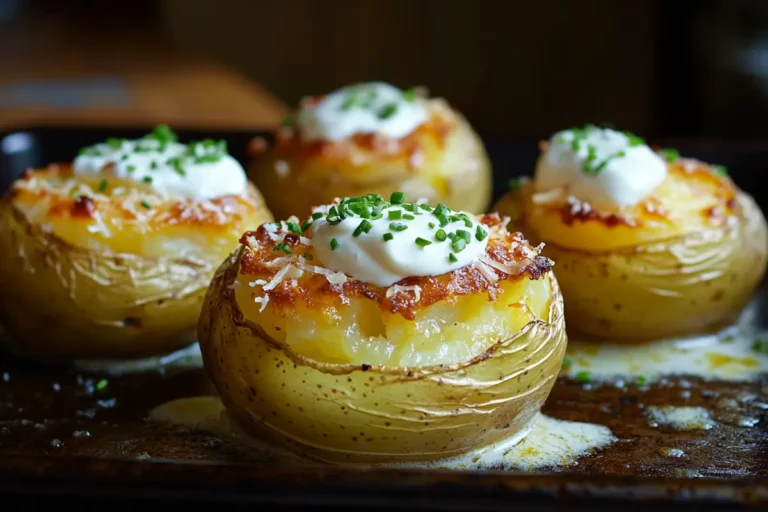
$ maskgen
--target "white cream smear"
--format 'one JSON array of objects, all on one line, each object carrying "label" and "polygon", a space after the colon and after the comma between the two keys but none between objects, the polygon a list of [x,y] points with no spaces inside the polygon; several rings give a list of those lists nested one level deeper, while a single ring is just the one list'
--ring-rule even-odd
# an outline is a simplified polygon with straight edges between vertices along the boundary
[{"label": "white cream smear", "polygon": [[226,150],[226,142],[207,140],[185,144],[177,143],[175,134],[167,128],[158,127],[155,132],[137,140],[113,139],[83,149],[73,162],[73,170],[76,175],[103,174],[110,172],[118,178],[150,184],[158,193],[168,196],[178,196],[195,200],[204,200],[230,195],[243,195],[247,189],[247,179],[244,169]]},{"label": "white cream smear", "polygon": [[[538,414],[527,429],[493,445],[469,452],[459,457],[430,462],[378,464],[365,464],[365,466],[442,469],[515,469],[530,470],[547,467],[561,467],[577,463],[577,459],[612,444],[616,439],[607,427],[592,424],[559,420]],[[296,455],[254,439],[244,432],[231,420],[219,398],[211,396],[178,399],[161,405],[150,411],[148,418],[152,421],[211,432],[231,442],[247,445],[257,452],[269,453],[286,457],[292,462],[305,460]]]},{"label": "white cream smear", "polygon": [[[381,286],[389,286],[407,277],[440,275],[467,266],[485,253],[488,239],[487,228],[477,221],[475,217],[463,212],[453,212],[442,204],[435,208],[414,203],[393,204],[386,201],[381,203],[371,202],[372,206],[353,206],[358,211],[363,207],[370,218],[365,218],[355,212],[348,213],[344,219],[331,214],[345,208],[343,200],[339,205],[323,208],[322,212],[331,212],[313,221],[312,245],[324,267],[343,273],[359,280]],[[375,208],[379,218],[373,215]]]},{"label": "white cream smear", "polygon": [[540,197],[556,192],[559,198],[571,197],[596,207],[634,206],[663,182],[667,174],[667,165],[664,159],[656,153],[637,136],[613,130],[588,125],[584,128],[561,131],[555,134],[549,141],[546,149],[538,160],[534,181],[534,186]]},{"label": "white cream smear", "polygon": [[581,381],[610,382],[620,385],[631,383],[651,383],[667,376],[689,376],[712,380],[743,382],[754,380],[768,371],[768,352],[755,350],[755,342],[759,339],[767,339],[768,333],[759,329],[757,316],[759,312],[759,297],[744,310],[737,324],[713,335],[659,341],[636,345],[602,342],[591,342],[570,338],[566,356],[569,364],[564,365],[563,374]]},{"label": "white cream smear", "polygon": [[411,91],[403,91],[384,82],[371,82],[348,86],[325,96],[318,102],[300,109],[297,116],[296,123],[302,139],[309,141],[321,140],[336,141],[343,140],[358,134],[376,134],[393,139],[399,139],[408,135],[428,120],[429,114],[425,101],[417,96]]}]

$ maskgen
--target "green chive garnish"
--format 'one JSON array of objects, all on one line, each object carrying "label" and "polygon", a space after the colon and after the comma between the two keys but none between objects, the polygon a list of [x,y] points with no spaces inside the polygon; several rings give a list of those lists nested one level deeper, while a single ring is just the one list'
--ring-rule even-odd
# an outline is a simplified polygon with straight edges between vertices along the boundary
[{"label": "green chive garnish", "polygon": [[580,383],[586,383],[590,381],[591,379],[591,373],[587,371],[579,371],[575,376],[575,380]]},{"label": "green chive garnish", "polygon": [[142,178],[142,181],[145,183],[150,184],[153,182],[153,178],[150,176],[146,176]]},{"label": "green chive garnish", "polygon": [[313,220],[317,220],[323,217],[324,215],[320,212],[315,212],[312,214],[312,218]]},{"label": "green chive garnish", "polygon": [[401,219],[402,215],[402,210],[388,210],[388,219],[393,220],[397,220]]},{"label": "green chive garnish", "polygon": [[416,98],[416,93],[415,89],[408,89],[404,91],[403,90],[402,96],[405,101],[410,102],[408,103],[413,102]]},{"label": "green chive garnish", "polygon": [[405,194],[402,192],[393,192],[390,198],[390,202],[393,204],[402,204],[405,200]]},{"label": "green chive garnish", "polygon": [[455,254],[451,253],[450,253],[448,257],[449,262],[454,263],[458,261],[458,259]]},{"label": "green chive garnish", "polygon": [[301,231],[302,233],[308,230],[312,223],[309,219],[306,219],[301,225]]},{"label": "green chive garnish", "polygon": [[637,382],[638,386],[643,386],[647,383],[647,379],[645,376],[641,375],[637,377]]},{"label": "green chive garnish", "polygon": [[415,240],[416,245],[417,245],[422,248],[432,244],[432,242],[423,238],[419,237],[418,236]]},{"label": "green chive garnish", "polygon": [[279,242],[273,249],[273,253],[274,252],[282,251],[287,254],[291,254],[292,252],[291,248],[283,242]]},{"label": "green chive garnish", "polygon": [[288,231],[289,231],[300,236],[301,236],[303,232],[299,225],[296,222],[292,221],[288,221],[287,223],[287,227]]},{"label": "green chive garnish", "polygon": [[147,209],[151,209],[151,206],[147,201],[143,200],[140,203],[142,207],[146,208]]},{"label": "green chive garnish", "polygon": [[475,236],[478,241],[481,241],[485,239],[487,235],[487,231],[480,225],[478,225],[476,229]]},{"label": "green chive garnish", "polygon": [[102,179],[99,183],[98,187],[98,191],[100,192],[104,192],[107,189],[108,183],[107,179]]},{"label": "green chive garnish", "polygon": [[445,241],[447,238],[446,232],[442,229],[439,229],[435,234],[435,239],[438,241]]},{"label": "green chive garnish", "polygon": [[96,383],[95,388],[98,391],[102,391],[107,388],[109,382],[105,379],[101,379]]},{"label": "green chive garnish", "polygon": [[415,216],[411,214],[403,214],[402,218],[406,220],[414,220],[415,218]]},{"label": "green chive garnish", "polygon": [[128,172],[134,172],[136,170],[136,166],[132,164],[129,164],[126,168]]},{"label": "green chive garnish", "polygon": [[715,174],[721,176],[728,176],[728,171],[726,167],[722,165],[713,165],[712,168]]},{"label": "green chive garnish", "polygon": [[353,234],[354,237],[358,237],[363,233],[367,233],[371,230],[373,226],[368,220],[364,219],[360,223],[354,231]]},{"label": "green chive garnish", "polygon": [[659,153],[667,162],[672,163],[676,162],[680,158],[680,154],[678,150],[669,148],[659,150]]},{"label": "green chive garnish", "polygon": [[467,243],[464,239],[456,237],[455,237],[452,243],[452,251],[458,253],[465,249]]},{"label": "green chive garnish", "polygon": [[387,119],[391,117],[396,113],[397,109],[397,104],[392,103],[383,107],[378,113],[378,117],[383,120]]},{"label": "green chive garnish", "polygon": [[397,232],[403,231],[407,229],[407,225],[400,223],[394,222],[389,225],[390,230]]},{"label": "green chive garnish", "polygon": [[330,242],[330,246],[332,250],[336,250],[337,247],[338,249],[339,243],[336,238],[332,238]]},{"label": "green chive garnish", "polygon": [[394,237],[395,236],[391,233],[388,232],[383,234],[383,239],[385,242],[388,241],[392,240]]}]

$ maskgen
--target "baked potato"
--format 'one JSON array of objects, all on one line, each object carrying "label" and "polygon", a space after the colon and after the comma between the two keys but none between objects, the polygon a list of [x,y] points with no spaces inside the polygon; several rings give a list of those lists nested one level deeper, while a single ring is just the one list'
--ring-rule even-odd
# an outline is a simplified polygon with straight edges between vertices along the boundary
[{"label": "baked potato", "polygon": [[[544,403],[560,370],[566,346],[562,301],[549,259],[543,257],[517,233],[509,233],[496,213],[477,217],[452,213],[443,205],[433,208],[404,203],[405,211],[422,212],[392,223],[394,204],[370,194],[367,206],[337,222],[349,224],[346,238],[335,234],[334,215],[362,198],[348,198],[300,223],[298,219],[267,224],[243,235],[240,246],[219,268],[207,293],[197,332],[204,364],[230,414],[251,434],[317,460],[350,463],[383,463],[434,460],[461,454],[523,432]],[[463,251],[462,228],[468,226],[474,235]],[[486,246],[472,246],[486,232]],[[376,222],[378,207],[386,222]],[[369,228],[365,211],[372,214]]]},{"label": "baked potato", "polygon": [[[765,217],[751,196],[738,189],[722,167],[680,157],[675,150],[651,150],[636,135],[624,134],[629,148],[644,147],[658,159],[664,171],[657,183],[645,183],[649,189],[623,190],[621,194],[637,195],[639,200],[629,204],[594,204],[576,195],[568,183],[561,188],[541,186],[542,173],[551,173],[551,147],[565,131],[544,144],[534,177],[513,183],[514,187],[494,206],[498,211],[511,217],[515,228],[525,230],[533,241],[546,243],[544,254],[558,262],[557,276],[563,291],[570,333],[619,342],[640,342],[712,332],[734,322],[751,297],[765,273],[767,242]],[[611,185],[597,183],[597,177],[582,170],[580,189],[590,186],[602,190],[592,196],[599,199]],[[650,159],[644,165],[633,168],[634,178],[617,173],[617,186],[634,187],[632,179],[642,179]],[[585,138],[580,153],[572,149],[575,160],[585,162]],[[570,136],[564,145],[574,144]],[[586,127],[599,133],[600,128]]]},{"label": "baked potato", "polygon": [[485,212],[490,202],[491,184],[491,166],[483,144],[466,119],[443,100],[422,98],[411,91],[402,91],[387,84],[375,83],[352,85],[326,96],[305,98],[297,112],[276,132],[274,141],[269,144],[262,138],[255,138],[250,147],[252,162],[249,168],[249,177],[263,192],[269,207],[277,218],[308,215],[312,206],[330,203],[335,197],[353,197],[375,192],[387,196],[394,191],[402,191],[414,198],[422,198],[433,203],[443,202],[451,208],[477,213]]},{"label": "baked potato", "polygon": [[132,155],[136,145],[146,144],[146,158],[161,159],[179,148],[171,131],[161,128],[138,142],[111,140],[114,151],[101,144],[86,149],[93,158],[110,159],[110,151],[130,155],[120,163],[130,167],[128,174],[114,162],[79,171],[74,164],[51,165],[42,169],[28,171],[0,201],[0,320],[5,332],[2,343],[10,351],[46,360],[138,358],[166,353],[195,341],[195,329],[205,291],[220,260],[231,252],[243,230],[272,218],[255,186],[246,182],[244,169],[238,168],[243,180],[234,190],[243,191],[215,197],[186,197],[173,192],[190,184],[183,183],[171,187],[163,173],[174,172],[182,179],[200,184],[197,173],[221,171],[220,176],[229,176],[212,161],[199,165],[185,155],[173,163],[177,168],[169,172],[162,163],[144,169]]}]

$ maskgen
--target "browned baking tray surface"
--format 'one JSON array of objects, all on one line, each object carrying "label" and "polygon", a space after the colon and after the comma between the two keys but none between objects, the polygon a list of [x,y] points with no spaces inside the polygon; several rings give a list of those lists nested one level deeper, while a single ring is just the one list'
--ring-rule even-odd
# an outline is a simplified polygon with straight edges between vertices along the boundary
[{"label": "browned baking tray surface", "polygon": [[[312,504],[338,510],[346,506],[405,508],[416,510],[555,510],[566,506],[580,510],[641,510],[651,505],[660,510],[733,510],[739,507],[768,507],[768,376],[751,383],[706,382],[696,378],[670,378],[643,389],[578,383],[560,379],[546,403],[543,413],[558,419],[588,422],[608,426],[618,439],[614,444],[567,467],[534,472],[405,470],[346,468],[316,464],[294,466],[275,458],[266,458],[211,434],[148,422],[145,417],[153,407],[176,398],[215,394],[202,369],[173,368],[117,377],[91,374],[70,368],[40,365],[0,354],[0,491],[7,495],[30,494],[111,498],[128,505],[139,499],[238,504]],[[122,133],[67,130],[29,130],[33,151],[0,162],[4,165],[33,165],[40,161],[61,159],[79,145]],[[650,426],[644,408],[654,405],[704,406],[717,425],[709,430],[682,431]],[[509,175],[528,168],[535,157],[536,145],[502,146],[490,149],[496,168],[505,170],[495,177],[498,191]],[[713,153],[713,160],[755,167],[768,156],[764,149]],[[200,132],[191,137],[225,136],[233,148],[244,147],[249,135],[241,133],[211,134]],[[736,182],[757,194],[761,189],[754,173],[735,175]],[[668,449],[681,449],[685,457],[669,457]],[[768,193],[756,197],[764,209],[768,206]],[[66,149],[49,145],[49,141],[66,141]],[[106,377],[107,385],[96,385]]]}]

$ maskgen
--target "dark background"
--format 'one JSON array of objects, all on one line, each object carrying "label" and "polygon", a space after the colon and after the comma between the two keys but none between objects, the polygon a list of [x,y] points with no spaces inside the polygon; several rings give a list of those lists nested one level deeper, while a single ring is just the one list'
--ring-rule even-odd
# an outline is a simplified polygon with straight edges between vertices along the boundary
[{"label": "dark background", "polygon": [[[495,1],[379,0],[174,0],[110,2],[89,0],[0,0],[0,31],[23,33],[24,37],[0,50],[0,78],[3,72],[3,58],[44,40],[54,67],[59,40],[74,38],[108,58],[118,41],[123,49],[127,42],[199,55],[232,66],[292,105],[304,94],[325,92],[354,81],[381,79],[403,87],[426,84],[432,94],[443,96],[462,111],[481,132],[497,135],[544,136],[555,130],[586,122],[608,123],[652,137],[702,137],[720,139],[763,139],[768,133],[768,0],[583,0]],[[51,20],[68,29],[49,36],[42,27]]]}]

